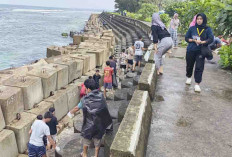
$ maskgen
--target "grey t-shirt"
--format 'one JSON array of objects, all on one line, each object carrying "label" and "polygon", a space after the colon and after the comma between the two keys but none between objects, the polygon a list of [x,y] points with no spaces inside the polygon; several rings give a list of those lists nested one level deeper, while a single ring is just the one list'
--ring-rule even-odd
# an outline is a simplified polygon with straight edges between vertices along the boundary
[{"label": "grey t-shirt", "polygon": [[141,41],[136,41],[134,45],[135,49],[135,55],[143,56],[141,55],[143,55],[143,51],[142,48],[144,47],[144,43]]},{"label": "grey t-shirt", "polygon": [[43,137],[45,134],[46,136],[50,135],[50,131],[49,128],[44,121],[40,120],[36,120],[31,127],[32,131],[32,132],[29,143],[40,147],[40,146],[44,146]]}]

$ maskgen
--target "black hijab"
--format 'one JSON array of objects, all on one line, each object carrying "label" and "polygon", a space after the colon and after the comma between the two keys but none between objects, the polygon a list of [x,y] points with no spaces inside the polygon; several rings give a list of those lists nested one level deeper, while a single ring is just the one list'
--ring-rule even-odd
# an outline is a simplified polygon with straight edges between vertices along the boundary
[{"label": "black hijab", "polygon": [[198,16],[201,16],[203,19],[203,23],[200,25],[197,24],[197,20],[196,23],[196,27],[200,29],[206,29],[207,27],[207,18],[205,14],[203,13],[201,13],[197,14],[196,20]]}]

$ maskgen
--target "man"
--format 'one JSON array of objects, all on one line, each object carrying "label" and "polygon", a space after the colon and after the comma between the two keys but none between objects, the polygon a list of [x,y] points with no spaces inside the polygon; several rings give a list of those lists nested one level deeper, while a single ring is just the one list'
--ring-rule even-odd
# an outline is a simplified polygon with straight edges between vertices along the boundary
[{"label": "man", "polygon": [[[57,129],[58,122],[56,117],[55,116],[55,109],[56,108],[53,107],[49,108],[49,112],[52,113],[52,118],[50,122],[46,123],[48,126],[50,130],[50,134],[55,143],[56,143]],[[47,146],[49,150],[51,149],[51,145],[49,141],[48,140]]]},{"label": "man", "polygon": [[52,115],[50,112],[46,112],[44,115],[44,118],[41,120],[35,120],[35,121],[31,127],[31,129],[29,132],[29,134],[31,134],[30,140],[28,144],[28,152],[29,150],[28,156],[31,157],[46,157],[46,148],[44,144],[43,139],[44,135],[46,135],[49,142],[50,142],[54,149],[56,148],[56,144],[55,143],[51,137],[49,127],[45,124],[52,120]]},{"label": "man", "polygon": [[114,88],[117,88],[118,87],[117,78],[116,80],[117,72],[117,66],[114,56],[113,55],[109,57],[110,65],[110,66],[114,71],[112,78],[112,84]]},{"label": "man", "polygon": [[68,115],[71,119],[73,117],[75,113],[81,109],[83,110],[83,124],[82,128],[81,135],[83,138],[83,151],[81,154],[82,157],[87,157],[87,150],[93,140],[95,147],[95,157],[98,157],[99,152],[101,144],[101,140],[106,131],[107,128],[112,125],[112,120],[107,107],[106,101],[103,95],[96,87],[95,81],[92,79],[87,79],[84,83],[86,87],[86,89],[87,95],[81,99],[81,100],[77,107],[76,107],[68,113]]},{"label": "man", "polygon": [[135,42],[134,47],[135,57],[135,61],[133,66],[133,70],[132,71],[136,70],[135,69],[136,64],[138,63],[139,68],[142,60],[143,54],[144,49],[145,51],[144,46],[144,44],[142,40],[143,40],[143,37],[141,36],[139,36],[139,40]]}]

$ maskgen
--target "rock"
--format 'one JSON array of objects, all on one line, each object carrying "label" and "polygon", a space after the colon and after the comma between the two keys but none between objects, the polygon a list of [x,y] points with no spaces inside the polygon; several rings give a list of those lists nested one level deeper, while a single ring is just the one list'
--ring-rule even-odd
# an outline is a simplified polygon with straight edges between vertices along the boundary
[{"label": "rock", "polygon": [[135,73],[130,72],[126,74],[126,78],[132,78],[138,75],[136,74],[138,73],[133,72]]},{"label": "rock", "polygon": [[131,79],[126,79],[122,80],[121,84],[121,88],[129,88],[133,87],[133,78],[129,78]]},{"label": "rock", "polygon": [[138,75],[134,77],[133,78],[133,85],[138,85],[139,80],[140,76]]},{"label": "rock", "polygon": [[121,122],[123,119],[126,112],[127,108],[129,104],[129,102],[126,104],[121,104],[120,108],[119,106],[118,115],[118,122]]},{"label": "rock", "polygon": [[108,111],[109,109],[110,114],[113,119],[117,119],[118,118],[118,114],[119,106],[120,108],[121,104],[125,104],[130,103],[126,100],[116,101],[109,100],[111,101],[107,101]]},{"label": "rock", "polygon": [[110,134],[105,134],[104,137],[104,157],[110,157],[110,148],[116,134],[120,125],[120,123],[117,123],[113,125],[113,132]]}]

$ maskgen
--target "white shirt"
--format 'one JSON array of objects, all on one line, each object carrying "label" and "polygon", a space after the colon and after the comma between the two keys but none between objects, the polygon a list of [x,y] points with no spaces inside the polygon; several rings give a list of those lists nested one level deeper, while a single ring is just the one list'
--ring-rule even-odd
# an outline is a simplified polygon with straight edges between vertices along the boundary
[{"label": "white shirt", "polygon": [[31,127],[32,131],[32,132],[29,143],[39,147],[42,146],[44,146],[43,137],[45,134],[46,136],[50,135],[50,131],[49,128],[45,122],[41,120],[36,120]]},{"label": "white shirt", "polygon": [[142,48],[144,47],[144,43],[141,41],[136,41],[134,45],[135,49],[135,55],[139,55],[139,56],[143,55],[143,51]]}]

